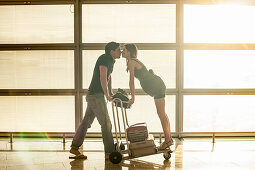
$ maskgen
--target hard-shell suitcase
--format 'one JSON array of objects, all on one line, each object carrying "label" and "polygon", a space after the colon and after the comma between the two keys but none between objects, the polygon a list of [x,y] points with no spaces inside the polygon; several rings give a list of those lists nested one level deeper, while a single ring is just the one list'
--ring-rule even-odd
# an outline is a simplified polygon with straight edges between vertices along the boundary
[{"label": "hard-shell suitcase", "polygon": [[131,142],[129,146],[131,154],[134,157],[143,156],[153,154],[157,153],[156,152],[156,146],[154,142],[154,140],[146,140],[144,141],[132,143]]},{"label": "hard-shell suitcase", "polygon": [[136,149],[149,147],[153,146],[154,148],[155,145],[154,140],[145,140],[145,141],[130,143],[129,145],[130,149]]}]

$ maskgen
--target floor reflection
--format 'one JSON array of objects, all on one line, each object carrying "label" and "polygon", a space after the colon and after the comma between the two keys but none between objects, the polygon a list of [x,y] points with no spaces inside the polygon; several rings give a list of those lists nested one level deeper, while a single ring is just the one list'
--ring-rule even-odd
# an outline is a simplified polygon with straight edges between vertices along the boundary
[{"label": "floor reflection", "polygon": [[60,150],[63,144],[60,142],[40,142],[16,141],[12,144],[5,140],[0,140],[0,170],[10,170],[14,169],[23,170],[46,170],[50,169],[55,170],[55,169],[72,170],[143,170],[147,169],[178,170],[209,170],[222,169],[226,170],[243,169],[255,169],[254,159],[255,155],[255,140],[218,140],[213,144],[211,140],[185,139],[182,141],[177,141],[176,139],[174,150],[169,161],[165,160],[162,154],[153,155],[131,159],[124,160],[119,164],[114,164],[109,161],[104,159],[104,153],[102,149],[103,144],[99,142],[93,144],[92,142],[86,145],[84,153],[88,156],[88,160],[75,160],[69,159],[70,155],[68,151],[70,145],[66,145],[66,150]]},{"label": "floor reflection", "polygon": [[84,168],[84,161],[86,160],[81,159],[78,159],[74,160],[70,162],[71,168],[71,170],[83,170]]},{"label": "floor reflection", "polygon": [[[120,170],[124,169],[133,170],[137,169],[141,170],[156,169],[161,169],[170,170],[171,165],[171,161],[169,160],[165,160],[160,164],[155,163],[141,160],[137,159],[133,159],[129,160],[125,160],[118,164],[114,164],[109,161],[110,160],[105,160],[104,166],[105,164],[104,170]],[[82,170],[89,169],[88,164],[88,160],[84,160],[78,159],[70,162],[71,168],[71,170]],[[85,165],[86,164],[88,165]]]},{"label": "floor reflection", "polygon": [[120,170],[124,169],[133,170],[137,169],[141,170],[156,169],[163,169],[170,170],[171,163],[170,160],[164,160],[162,164],[163,165],[155,163],[141,160],[137,159],[132,159],[130,160],[126,160],[122,162],[119,164],[113,164],[108,160],[105,161],[105,170],[112,170],[112,169],[116,170]]}]

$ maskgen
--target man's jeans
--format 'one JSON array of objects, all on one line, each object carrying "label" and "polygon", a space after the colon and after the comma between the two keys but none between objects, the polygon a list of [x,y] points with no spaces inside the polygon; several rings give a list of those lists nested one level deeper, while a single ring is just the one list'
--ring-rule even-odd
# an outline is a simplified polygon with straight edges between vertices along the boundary
[{"label": "man's jeans", "polygon": [[105,100],[103,94],[98,94],[94,95],[88,95],[86,96],[87,106],[84,119],[82,121],[73,139],[71,147],[77,149],[81,146],[83,142],[87,132],[88,128],[90,128],[95,118],[96,117],[98,121],[101,126],[101,128],[103,140],[104,145],[105,153],[110,153],[114,151],[114,143],[112,133],[112,125],[109,117]]}]

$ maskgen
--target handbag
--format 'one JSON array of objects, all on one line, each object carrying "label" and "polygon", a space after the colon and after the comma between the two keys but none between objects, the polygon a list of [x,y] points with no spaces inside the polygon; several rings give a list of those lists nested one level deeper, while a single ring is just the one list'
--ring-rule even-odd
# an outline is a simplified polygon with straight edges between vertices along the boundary
[{"label": "handbag", "polygon": [[137,123],[133,125],[132,125],[126,129],[128,141],[132,142],[130,143],[144,141],[148,138],[148,132],[146,123],[145,122],[143,123]]}]

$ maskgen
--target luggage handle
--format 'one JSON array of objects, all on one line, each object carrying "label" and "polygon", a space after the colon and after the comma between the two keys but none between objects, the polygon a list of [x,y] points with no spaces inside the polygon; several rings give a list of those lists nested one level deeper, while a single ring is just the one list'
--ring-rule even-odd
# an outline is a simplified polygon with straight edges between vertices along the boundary
[{"label": "luggage handle", "polygon": [[141,122],[143,123],[137,123],[130,126],[128,127],[133,127],[139,125],[145,124],[146,126],[147,128],[147,126],[146,122]]}]

